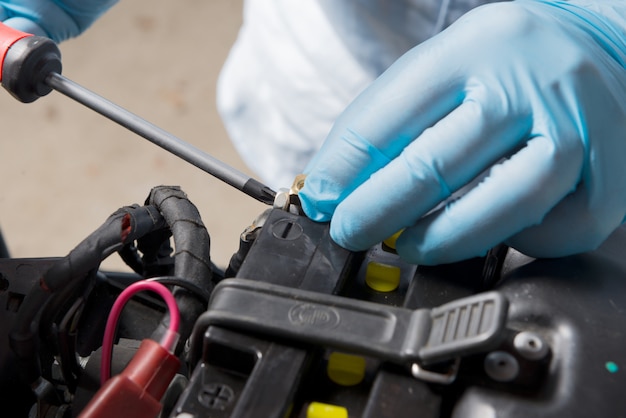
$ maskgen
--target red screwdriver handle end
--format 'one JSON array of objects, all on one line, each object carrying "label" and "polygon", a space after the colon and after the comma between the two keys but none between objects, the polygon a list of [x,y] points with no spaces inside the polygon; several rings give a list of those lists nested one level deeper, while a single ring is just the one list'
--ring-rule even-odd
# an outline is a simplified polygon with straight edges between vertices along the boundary
[{"label": "red screwdriver handle end", "polygon": [[[26,33],[22,32],[0,23],[0,69],[2,69],[5,57],[10,47],[16,42],[21,39],[33,35]],[[2,79],[2,73],[0,70],[0,82]]]},{"label": "red screwdriver handle end", "polygon": [[46,84],[47,77],[52,73],[60,73],[62,68],[60,51],[55,43],[49,38],[32,35],[18,31],[0,23],[0,81],[2,85],[9,93],[22,102],[29,103],[49,93],[53,89]]}]

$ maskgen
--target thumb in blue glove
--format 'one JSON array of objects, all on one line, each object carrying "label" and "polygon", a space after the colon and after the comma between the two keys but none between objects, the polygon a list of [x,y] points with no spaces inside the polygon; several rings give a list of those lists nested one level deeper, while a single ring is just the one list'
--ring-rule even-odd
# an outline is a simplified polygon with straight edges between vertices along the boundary
[{"label": "thumb in blue glove", "polygon": [[77,36],[90,26],[97,18],[118,1],[116,0],[9,0],[0,2],[0,20],[6,25],[18,30],[40,36],[46,36],[57,42]]},{"label": "thumb in blue glove", "polygon": [[[404,228],[397,242],[398,253],[410,262],[429,265],[452,262],[480,255],[502,241],[531,256],[550,257],[566,255],[595,248],[623,221],[626,209],[626,5],[622,1],[585,2],[585,8],[574,2],[519,0],[480,7],[468,13],[447,30],[408,52],[355,100],[337,120],[321,150],[306,169],[307,179],[300,195],[305,213],[316,221],[331,221],[331,235],[338,244],[353,250],[363,250]],[[464,193],[458,198],[450,198],[463,187]]]}]

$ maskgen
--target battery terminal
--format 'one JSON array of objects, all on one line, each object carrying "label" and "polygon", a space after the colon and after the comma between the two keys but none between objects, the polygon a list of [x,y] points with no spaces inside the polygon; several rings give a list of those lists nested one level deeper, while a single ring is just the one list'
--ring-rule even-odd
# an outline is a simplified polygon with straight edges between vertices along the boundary
[{"label": "battery terminal", "polygon": [[278,208],[297,215],[304,215],[299,197],[299,192],[304,186],[306,175],[304,174],[300,174],[296,176],[292,185],[289,189],[285,188],[279,189],[274,199],[274,208]]}]

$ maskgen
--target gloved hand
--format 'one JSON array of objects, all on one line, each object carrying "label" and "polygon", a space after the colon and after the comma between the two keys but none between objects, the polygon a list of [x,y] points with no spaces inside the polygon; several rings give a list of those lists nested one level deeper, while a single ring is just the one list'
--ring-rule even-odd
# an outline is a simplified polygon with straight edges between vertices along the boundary
[{"label": "gloved hand", "polygon": [[69,38],[77,36],[90,26],[98,17],[112,6],[118,0],[9,0],[0,2],[0,20],[6,25],[18,30],[40,36],[47,36],[56,42],[60,42]]},{"label": "gloved hand", "polygon": [[[595,6],[576,6],[576,2],[519,0],[480,7],[471,11],[445,31],[408,52],[366,90],[340,115],[322,148],[306,169],[307,179],[300,195],[305,213],[314,220],[331,222],[331,236],[338,244],[352,250],[363,250],[404,228],[397,242],[397,252],[410,262],[428,265],[452,262],[485,254],[488,249],[502,241],[533,257],[549,257],[566,255],[595,248],[623,221],[626,211],[626,7],[624,1],[598,1]],[[459,198],[452,194],[464,188]]]}]

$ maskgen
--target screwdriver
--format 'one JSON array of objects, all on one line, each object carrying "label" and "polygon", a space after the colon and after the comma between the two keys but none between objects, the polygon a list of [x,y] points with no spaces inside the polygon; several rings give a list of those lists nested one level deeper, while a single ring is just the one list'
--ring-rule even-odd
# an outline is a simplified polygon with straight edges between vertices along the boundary
[{"label": "screwdriver", "polygon": [[23,103],[30,103],[54,90],[82,104],[166,150],[259,201],[269,205],[273,205],[276,192],[267,186],[188,143],[61,75],[62,68],[60,51],[55,43],[50,39],[21,32],[0,23],[0,83],[10,94]]}]

